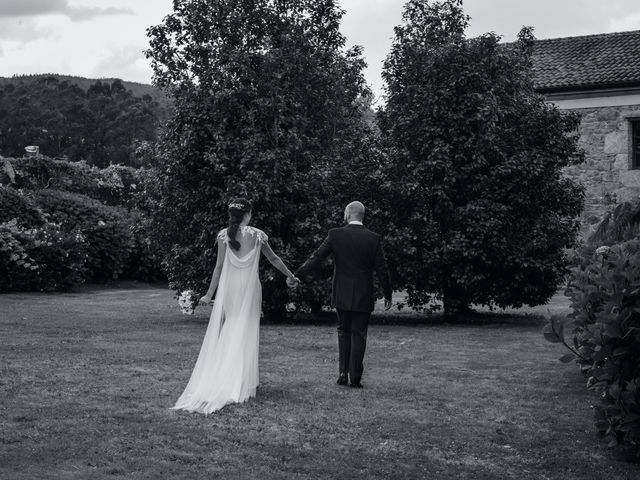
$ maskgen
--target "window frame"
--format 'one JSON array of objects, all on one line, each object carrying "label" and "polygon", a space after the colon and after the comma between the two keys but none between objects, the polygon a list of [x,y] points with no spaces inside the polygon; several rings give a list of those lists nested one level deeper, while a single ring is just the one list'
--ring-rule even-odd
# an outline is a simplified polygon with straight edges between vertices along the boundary
[{"label": "window frame", "polygon": [[629,122],[629,160],[628,164],[630,170],[640,170],[640,117],[631,117],[627,119]]}]

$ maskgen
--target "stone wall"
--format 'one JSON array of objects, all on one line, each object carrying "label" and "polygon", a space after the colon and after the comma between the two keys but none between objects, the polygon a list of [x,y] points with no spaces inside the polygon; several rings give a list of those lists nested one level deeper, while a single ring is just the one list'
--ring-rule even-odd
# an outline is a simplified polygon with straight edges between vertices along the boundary
[{"label": "stone wall", "polygon": [[583,164],[566,168],[565,173],[578,180],[585,186],[586,192],[585,210],[583,215],[586,233],[601,220],[605,213],[613,209],[616,204],[640,195],[640,170],[632,170],[631,165],[630,125],[629,118],[640,118],[640,105],[573,109],[582,116],[580,128],[580,145],[585,152],[585,160]]}]

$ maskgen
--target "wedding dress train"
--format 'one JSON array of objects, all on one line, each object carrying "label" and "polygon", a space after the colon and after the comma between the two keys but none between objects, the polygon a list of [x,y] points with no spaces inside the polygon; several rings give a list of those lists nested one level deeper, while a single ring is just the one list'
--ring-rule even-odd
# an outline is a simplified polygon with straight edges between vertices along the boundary
[{"label": "wedding dress train", "polygon": [[[208,414],[218,410],[228,403],[243,402],[255,395],[259,380],[258,360],[259,348],[259,329],[262,294],[258,271],[261,249],[261,245],[267,241],[267,236],[261,231],[252,227],[242,227],[238,235],[240,241],[243,246],[239,252],[250,250],[239,257],[228,244],[212,312],[199,355],[188,384],[173,408]],[[224,241],[228,241],[225,229],[217,237]]]}]

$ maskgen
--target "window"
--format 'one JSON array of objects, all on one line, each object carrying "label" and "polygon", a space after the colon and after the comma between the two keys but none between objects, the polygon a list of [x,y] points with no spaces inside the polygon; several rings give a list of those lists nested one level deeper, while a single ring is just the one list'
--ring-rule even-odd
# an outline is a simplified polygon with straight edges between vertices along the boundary
[{"label": "window", "polygon": [[630,123],[630,127],[631,139],[630,143],[631,151],[631,169],[640,169],[640,119],[633,119]]}]

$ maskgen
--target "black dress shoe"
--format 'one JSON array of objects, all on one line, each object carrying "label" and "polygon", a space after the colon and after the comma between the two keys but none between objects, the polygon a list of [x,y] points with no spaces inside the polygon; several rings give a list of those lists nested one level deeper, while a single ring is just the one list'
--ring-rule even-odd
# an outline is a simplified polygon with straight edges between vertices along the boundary
[{"label": "black dress shoe", "polygon": [[336,384],[344,386],[348,384],[348,379],[347,374],[340,374],[338,379]]},{"label": "black dress shoe", "polygon": [[362,389],[363,387],[363,385],[359,382],[361,381],[357,381],[349,384],[349,387],[354,388]]}]

